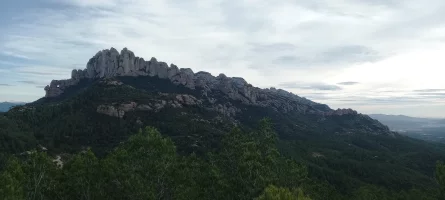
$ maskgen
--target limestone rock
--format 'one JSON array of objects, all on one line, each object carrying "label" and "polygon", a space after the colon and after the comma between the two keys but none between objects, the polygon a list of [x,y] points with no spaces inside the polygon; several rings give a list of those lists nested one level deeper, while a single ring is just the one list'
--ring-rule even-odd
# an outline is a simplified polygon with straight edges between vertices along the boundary
[{"label": "limestone rock", "polygon": [[118,109],[111,105],[99,105],[96,111],[99,113],[114,117],[122,118],[125,114],[125,111],[121,110]]},{"label": "limestone rock", "polygon": [[60,155],[57,155],[55,159],[52,160],[53,164],[54,162],[58,168],[63,168],[63,166],[64,164]]},{"label": "limestone rock", "polygon": [[159,101],[153,105],[153,106],[156,112],[157,111],[158,111],[165,107],[167,105],[167,101],[163,100],[161,100]]},{"label": "limestone rock", "polygon": [[134,53],[130,51],[126,48],[124,48],[121,52],[119,58],[119,70],[117,74],[120,75],[132,74],[130,73],[136,71],[135,66],[135,57]]},{"label": "limestone rock", "polygon": [[151,106],[143,104],[139,105],[136,107],[136,109],[144,111],[149,111],[154,109],[151,107]]},{"label": "limestone rock", "polygon": [[168,75],[167,75],[170,80],[179,73],[179,69],[176,65],[172,64],[171,64],[169,69],[168,70]]},{"label": "limestone rock", "polygon": [[45,97],[55,97],[61,95],[65,89],[71,86],[76,85],[79,81],[80,80],[72,79],[69,79],[65,80],[52,80],[50,84],[45,87],[46,94]]},{"label": "limestone rock", "polygon": [[180,95],[176,95],[176,100],[180,103],[184,105],[195,105],[203,103],[201,102],[203,101],[199,100],[193,96],[191,95],[184,94]]},{"label": "limestone rock", "polygon": [[168,103],[171,107],[176,108],[182,108],[183,107],[182,104],[177,101],[169,101],[169,103]]},{"label": "limestone rock", "polygon": [[174,84],[183,85],[191,89],[195,89],[194,78],[194,74],[192,70],[188,68],[183,68],[179,70],[179,73],[178,73],[170,78],[170,79]]},{"label": "limestone rock", "polygon": [[[167,79],[175,84],[184,86],[191,89],[199,89],[204,97],[211,99],[212,97],[208,96],[209,92],[217,91],[226,95],[229,99],[242,102],[244,104],[265,107],[269,107],[280,112],[295,112],[320,115],[333,115],[356,114],[355,112],[347,111],[333,111],[328,106],[314,102],[291,93],[284,90],[272,88],[268,89],[262,89],[254,87],[246,82],[243,78],[236,77],[231,78],[221,74],[216,77],[207,72],[202,72],[194,73],[190,68],[179,68],[173,64],[169,66],[164,62],[159,61],[153,57],[148,61],[138,57],[131,51],[125,48],[119,53],[116,49],[112,48],[99,52],[88,61],[86,69],[82,70],[73,70],[71,74],[71,79],[65,80],[54,80],[45,89],[46,93],[46,97],[55,97],[61,95],[67,87],[75,85],[82,79],[109,78],[117,76],[155,76],[163,79]],[[196,101],[192,99],[184,99],[181,97],[176,102],[187,105]],[[156,111],[166,105],[158,102],[154,105],[149,106]],[[119,85],[119,83],[109,83],[113,85]]]},{"label": "limestone rock", "polygon": [[100,82],[102,83],[102,84],[110,86],[116,86],[123,85],[123,83],[119,81],[115,80],[104,80]]},{"label": "limestone rock", "polygon": [[195,76],[195,87],[202,89],[203,96],[207,96],[207,93],[211,91],[212,88],[215,88],[216,82],[217,84],[216,78],[209,73],[200,71],[201,72],[196,73]]},{"label": "limestone rock", "polygon": [[111,77],[115,76],[121,72],[122,71],[119,67],[119,53],[116,49],[112,48],[109,50],[103,50],[99,52],[92,58],[91,58],[87,64],[85,77],[88,78],[96,78]]},{"label": "limestone rock", "polygon": [[358,114],[357,111],[350,109],[339,109],[331,111],[325,113],[326,116],[334,116],[351,115],[356,115]]},{"label": "limestone rock", "polygon": [[158,77],[163,79],[168,77],[168,65],[164,62],[158,62],[156,58],[152,57],[148,64],[149,64],[148,69],[148,74],[151,76],[158,76]]},{"label": "limestone rock", "polygon": [[137,107],[137,103],[133,102],[128,102],[130,103],[127,103],[119,105],[119,108],[118,109],[123,111],[126,112],[132,111]]},{"label": "limestone rock", "polygon": [[213,107],[212,107],[209,109],[220,113],[228,117],[232,117],[236,115],[236,113],[241,112],[241,110],[240,109],[233,106],[230,103],[226,104],[218,104]]}]

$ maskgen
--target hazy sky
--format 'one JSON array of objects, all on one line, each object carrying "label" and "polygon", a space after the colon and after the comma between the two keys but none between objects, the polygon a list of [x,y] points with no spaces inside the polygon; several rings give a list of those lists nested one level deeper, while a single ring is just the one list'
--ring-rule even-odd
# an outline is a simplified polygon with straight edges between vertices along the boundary
[{"label": "hazy sky", "polygon": [[415,116],[445,117],[445,1],[440,0],[378,0],[157,0],[16,0],[3,2],[0,11],[0,101],[32,101],[44,95],[43,87],[53,79],[67,79],[73,68],[84,69],[88,60],[98,51],[112,47],[119,49],[126,47],[147,60],[153,58],[197,71],[207,71],[215,75],[223,72],[228,76],[240,76],[256,86],[282,88],[321,103],[325,103],[334,108],[352,108],[363,113],[405,114]]}]

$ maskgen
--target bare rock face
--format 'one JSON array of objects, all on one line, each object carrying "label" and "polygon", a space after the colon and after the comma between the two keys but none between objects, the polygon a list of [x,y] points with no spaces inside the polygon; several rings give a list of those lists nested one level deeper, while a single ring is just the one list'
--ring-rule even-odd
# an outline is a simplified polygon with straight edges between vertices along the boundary
[{"label": "bare rock face", "polygon": [[[50,85],[45,87],[46,97],[55,97],[61,95],[66,88],[77,84],[82,79],[86,79],[109,78],[117,76],[150,76],[168,80],[177,85],[181,85],[191,89],[199,89],[203,97],[207,97],[210,92],[217,91],[222,93],[232,100],[240,101],[244,104],[257,106],[268,107],[280,112],[295,112],[322,115],[334,115],[357,114],[354,110],[340,110],[334,111],[325,105],[314,102],[291,93],[284,90],[272,88],[268,89],[260,89],[249,84],[242,78],[235,77],[231,78],[221,74],[216,77],[207,72],[202,72],[194,73],[190,68],[179,68],[172,63],[169,67],[167,63],[159,61],[153,57],[148,61],[138,57],[131,51],[125,48],[119,53],[116,49],[110,48],[99,52],[89,60],[84,70],[72,70],[71,79],[65,80],[53,80]],[[196,103],[196,98],[180,96],[177,100],[178,104],[186,105]],[[160,102],[155,105],[149,105],[150,108],[156,110],[160,109],[166,105]]]},{"label": "bare rock face", "polygon": [[102,84],[110,86],[116,86],[123,85],[123,83],[119,81],[115,80],[104,80],[100,82],[102,83]]},{"label": "bare rock face", "polygon": [[96,111],[99,113],[114,117],[122,118],[125,114],[125,111],[117,109],[117,108],[111,105],[99,105]]},{"label": "bare rock face", "polygon": [[158,111],[162,109],[167,105],[167,101],[163,100],[161,100],[156,103],[151,106],[153,106],[155,111]]},{"label": "bare rock face", "polygon": [[103,50],[97,53],[94,57],[89,60],[87,64],[85,78],[100,78],[107,77],[107,78],[115,76],[121,74],[123,71],[122,66],[119,66],[120,57],[119,53],[116,49],[112,48],[109,50]]},{"label": "bare rock face", "polygon": [[120,104],[114,103],[111,105],[100,105],[98,106],[96,111],[99,113],[114,117],[123,118],[126,113],[129,112],[136,110],[142,110],[146,111],[151,110],[153,109],[149,106],[147,105],[138,105],[138,104],[134,102],[130,102],[128,103],[124,103]]},{"label": "bare rock face", "polygon": [[71,86],[78,84],[79,80],[73,79],[69,79],[65,80],[55,80],[51,81],[50,85],[49,85],[44,88],[46,92],[45,98],[46,97],[55,97],[61,95],[65,89]]},{"label": "bare rock face", "polygon": [[[194,76],[194,72],[189,68],[181,68],[178,74],[177,75],[172,77],[171,80],[174,82],[178,82],[178,84],[183,85],[191,89],[195,89]],[[174,79],[175,78],[177,79]]]},{"label": "bare rock face", "polygon": [[203,103],[201,102],[203,101],[199,100],[193,96],[191,95],[184,94],[180,95],[176,95],[176,99],[180,104],[187,105],[197,105]]},{"label": "bare rock face", "polygon": [[147,64],[146,72],[147,72],[149,76],[156,76],[163,79],[167,78],[168,76],[169,67],[168,67],[167,63],[163,62],[158,62],[156,58],[153,57]]},{"label": "bare rock face", "polygon": [[[184,106],[194,106],[201,105],[202,101],[191,95],[185,94],[181,94],[174,96],[174,100],[157,100],[153,102],[146,104],[139,104],[135,102],[119,103],[113,103],[110,105],[102,105],[98,106],[96,111],[99,113],[114,117],[123,118],[126,113],[134,111],[151,111],[158,112],[166,107],[181,108]],[[228,108],[224,107],[219,109],[223,113],[235,113],[233,110],[227,111]]]},{"label": "bare rock face", "polygon": [[136,60],[134,53],[130,51],[126,48],[124,48],[121,52],[119,57],[118,57],[119,59],[118,75],[129,75],[133,74],[137,71],[135,65],[135,58]]},{"label": "bare rock face", "polygon": [[125,103],[120,105],[118,109],[118,110],[122,111],[127,112],[135,110],[136,106],[137,108],[137,103],[133,102],[129,102],[131,103]]},{"label": "bare rock face", "polygon": [[350,109],[339,109],[331,111],[325,113],[326,116],[334,116],[351,115],[356,115],[358,114],[357,111]]},{"label": "bare rock face", "polygon": [[143,104],[139,105],[135,108],[138,110],[147,111],[153,110],[153,108],[151,106]]},{"label": "bare rock face", "polygon": [[213,110],[222,114],[226,116],[231,117],[235,116],[238,112],[242,112],[241,111],[240,109],[235,107],[230,104],[218,104],[213,107],[209,109],[212,110]]},{"label": "bare rock face", "polygon": [[221,74],[215,79],[217,79],[217,83],[216,87],[230,98],[234,100],[238,100],[246,104],[256,104],[257,92],[259,91],[258,88],[255,88],[248,84],[247,83],[244,79],[240,78],[230,78],[223,74]]},{"label": "bare rock face", "polygon": [[195,79],[195,87],[201,88],[202,90],[202,94],[203,96],[207,96],[208,92],[209,92],[213,89],[211,88],[215,88],[217,81],[214,76],[213,77],[210,73],[201,71],[197,73],[196,73],[194,77]]},{"label": "bare rock face", "polygon": [[170,80],[179,73],[179,69],[176,65],[172,64],[171,64],[167,71],[167,76]]}]

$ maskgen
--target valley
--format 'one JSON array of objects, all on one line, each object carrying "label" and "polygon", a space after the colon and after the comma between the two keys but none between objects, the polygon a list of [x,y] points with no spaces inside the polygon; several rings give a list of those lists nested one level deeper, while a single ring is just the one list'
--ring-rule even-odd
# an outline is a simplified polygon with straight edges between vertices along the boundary
[{"label": "valley", "polygon": [[392,115],[386,115],[377,114],[369,116],[378,120],[389,127],[390,129],[399,133],[403,135],[406,135],[413,138],[421,139],[427,141],[445,143],[445,120],[438,118],[418,118],[399,115],[398,116]]}]

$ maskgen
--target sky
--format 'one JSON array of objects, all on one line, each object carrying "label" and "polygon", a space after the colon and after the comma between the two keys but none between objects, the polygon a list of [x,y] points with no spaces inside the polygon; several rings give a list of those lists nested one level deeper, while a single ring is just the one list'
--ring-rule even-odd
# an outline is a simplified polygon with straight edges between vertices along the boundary
[{"label": "sky", "polygon": [[71,70],[85,68],[87,62],[96,52],[113,47],[119,50],[126,47],[147,60],[153,57],[182,68],[190,68],[195,72],[206,71],[216,75],[222,73],[234,77],[241,77],[255,86],[263,88],[272,87],[281,88],[315,101],[326,104],[333,108],[351,108],[363,113],[401,114],[422,117],[445,117],[445,11],[445,1],[441,0],[371,0],[186,0],[16,0],[2,2],[0,9],[0,101],[33,101],[44,96],[44,88],[50,81],[70,78]]}]

